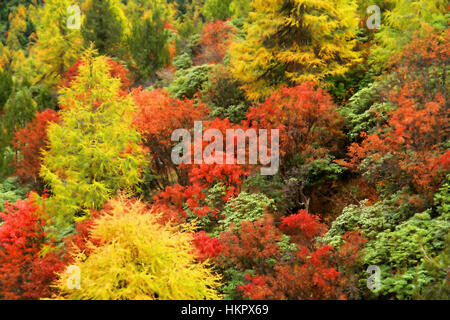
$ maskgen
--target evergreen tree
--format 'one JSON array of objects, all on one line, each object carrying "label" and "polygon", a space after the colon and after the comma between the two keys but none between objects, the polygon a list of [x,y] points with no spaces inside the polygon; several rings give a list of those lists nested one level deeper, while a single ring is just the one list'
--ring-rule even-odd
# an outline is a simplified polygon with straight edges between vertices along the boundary
[{"label": "evergreen tree", "polygon": [[81,27],[81,32],[87,47],[92,41],[100,54],[105,54],[113,56],[118,54],[121,41],[122,41],[125,30],[125,17],[120,7],[120,2],[117,0],[88,0],[86,4],[87,9],[86,11],[84,20]]},{"label": "evergreen tree", "polygon": [[0,70],[0,115],[3,110],[3,108],[11,93],[13,85],[13,82],[11,74],[7,72],[2,72],[4,71]]},{"label": "evergreen tree", "polygon": [[221,20],[225,20],[231,17],[231,13],[230,6],[232,0],[206,0],[203,12],[207,20],[213,21],[213,20],[217,19]]},{"label": "evergreen tree", "polygon": [[165,27],[161,11],[157,6],[151,13],[151,17],[147,17],[143,19],[136,17],[133,22],[132,30],[131,34],[128,38],[128,43],[130,50],[130,52],[136,65],[136,71],[140,80],[147,80],[151,78],[157,70],[166,65],[169,61],[169,55],[168,44],[169,32]]}]

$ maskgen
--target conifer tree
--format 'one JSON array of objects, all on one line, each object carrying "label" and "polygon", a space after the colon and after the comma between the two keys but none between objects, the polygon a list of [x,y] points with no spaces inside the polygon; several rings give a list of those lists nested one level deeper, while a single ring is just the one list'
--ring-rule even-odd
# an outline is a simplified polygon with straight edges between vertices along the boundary
[{"label": "conifer tree", "polygon": [[125,32],[126,19],[120,7],[120,2],[117,0],[88,0],[86,4],[86,10],[84,19],[81,28],[81,32],[85,42],[85,46],[89,46],[92,41],[100,54],[107,54],[111,56],[117,55]]},{"label": "conifer tree", "polygon": [[68,29],[67,22],[70,16],[66,10],[74,3],[70,0],[48,0],[38,11],[37,34],[37,43],[31,48],[30,57],[30,63],[33,64],[37,74],[35,78],[31,79],[33,83],[44,82],[50,85],[56,85],[59,81],[62,74],[66,72],[69,67],[73,65],[77,59],[77,55],[82,51],[82,41],[79,30],[75,29]]},{"label": "conifer tree", "polygon": [[255,11],[250,13],[244,29],[246,35],[245,40],[238,43],[231,48],[231,69],[234,75],[245,84],[244,86],[250,98],[255,99],[268,95],[283,84],[297,84],[307,81],[319,81],[328,76],[343,75],[358,59],[359,55],[354,49],[356,43],[355,34],[359,22],[355,0],[255,0],[251,3]]},{"label": "conifer tree", "polygon": [[143,18],[135,17],[133,23],[132,30],[127,42],[129,46],[131,54],[136,65],[138,77],[143,80],[147,80],[151,78],[157,70],[166,65],[169,61],[170,56],[169,55],[168,45],[169,33],[165,26],[163,19],[161,7],[155,5],[153,9],[145,15],[148,15]]},{"label": "conifer tree", "polygon": [[76,214],[88,213],[91,208],[98,209],[119,189],[132,189],[140,180],[140,169],[143,163],[142,151],[138,145],[141,136],[131,125],[135,107],[131,98],[120,94],[121,80],[110,75],[108,60],[104,56],[95,57],[93,49],[88,49],[79,67],[79,75],[72,81],[71,86],[61,90],[60,104],[63,108],[60,112],[61,124],[51,123],[48,129],[49,150],[43,153],[44,157],[40,175],[51,189],[53,194],[49,201],[50,210],[57,209],[58,222],[73,222],[72,218]]},{"label": "conifer tree", "polygon": [[20,68],[23,64],[25,60],[25,55],[20,39],[23,38],[27,28],[26,20],[27,16],[26,8],[23,6],[19,6],[10,14],[8,19],[9,23],[9,27],[5,43],[6,45],[0,42],[0,67],[9,72],[13,72]]},{"label": "conifer tree", "polygon": [[231,17],[231,13],[230,6],[232,0],[206,0],[203,12],[207,20],[212,21],[216,19],[223,20],[225,20]]}]

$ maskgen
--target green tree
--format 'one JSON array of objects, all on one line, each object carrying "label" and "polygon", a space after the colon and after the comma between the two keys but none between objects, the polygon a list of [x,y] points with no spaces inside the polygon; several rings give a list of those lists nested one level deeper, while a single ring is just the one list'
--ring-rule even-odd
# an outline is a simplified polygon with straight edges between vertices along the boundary
[{"label": "green tree", "polygon": [[98,50],[100,54],[105,54],[113,56],[117,55],[120,50],[120,45],[123,39],[125,33],[126,19],[122,11],[118,0],[88,0],[86,4],[86,10],[84,19],[81,28],[81,32],[87,47],[92,42]]},{"label": "green tree", "polygon": [[166,65],[170,59],[168,47],[169,32],[165,27],[161,9],[157,7],[149,14],[152,16],[142,19],[137,17],[134,19],[131,33],[128,39],[128,43],[130,50],[130,52],[136,65],[136,70],[140,79],[147,80],[151,78],[157,70]]},{"label": "green tree", "polygon": [[[31,47],[28,62],[33,66],[33,70],[37,73],[27,77],[33,84],[44,82],[49,85],[56,85],[60,80],[61,75],[67,71],[75,62],[82,49],[82,40],[79,30],[75,29],[68,29],[67,22],[70,16],[66,10],[73,4],[73,0],[48,0],[37,12],[38,19],[37,24],[37,41],[35,45]],[[28,75],[30,71],[26,70],[22,73]]]},{"label": "green tree", "polygon": [[207,20],[213,20],[217,19],[221,20],[225,20],[231,17],[231,13],[230,6],[232,0],[205,0],[205,4],[203,10],[205,16]]},{"label": "green tree", "polygon": [[12,91],[13,86],[13,82],[11,74],[7,72],[4,72],[0,70],[0,115],[3,110],[4,106],[8,99]]},{"label": "green tree", "polygon": [[370,55],[369,60],[375,70],[379,72],[385,68],[389,59],[402,49],[406,45],[410,42],[414,34],[418,33],[422,36],[426,35],[431,31],[424,26],[430,26],[437,30],[445,30],[448,26],[449,16],[448,5],[448,1],[444,0],[421,0],[417,1],[405,0],[389,0],[390,8],[383,14],[384,18],[380,29],[375,36],[376,44]]}]

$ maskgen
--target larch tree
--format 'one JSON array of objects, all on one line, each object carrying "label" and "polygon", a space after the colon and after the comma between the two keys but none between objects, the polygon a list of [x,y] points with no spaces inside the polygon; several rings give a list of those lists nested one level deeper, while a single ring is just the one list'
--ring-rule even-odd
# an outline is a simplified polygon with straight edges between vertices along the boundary
[{"label": "larch tree", "polygon": [[43,7],[40,8],[37,14],[38,17],[36,37],[37,36],[36,44],[31,48],[30,57],[37,73],[35,79],[32,79],[35,83],[43,81],[50,85],[56,85],[59,81],[61,76],[77,59],[82,50],[82,39],[79,30],[75,29],[71,29],[66,25],[70,15],[67,10],[74,3],[70,0],[48,0]]},{"label": "larch tree", "polygon": [[412,40],[414,34],[418,33],[422,36],[429,35],[429,30],[424,26],[430,26],[438,31],[447,29],[449,18],[448,1],[444,0],[421,0],[417,1],[405,0],[388,0],[389,7],[383,15],[383,22],[381,28],[375,35],[375,45],[369,58],[370,62],[377,71],[381,71],[385,67],[392,56],[399,51]]},{"label": "larch tree", "polygon": [[58,216],[63,220],[58,222],[70,222],[74,215],[82,215],[92,209],[98,209],[120,189],[130,189],[140,181],[140,173],[143,162],[142,150],[138,145],[141,136],[131,125],[135,108],[132,98],[120,94],[121,80],[110,75],[108,60],[104,56],[95,57],[92,50],[88,48],[79,67],[79,73],[70,86],[61,90],[60,104],[63,109],[60,112],[61,124],[53,123],[49,125],[48,132],[49,150],[45,152],[41,172],[41,176],[51,189],[53,195],[48,203],[58,210]]},{"label": "larch tree", "polygon": [[[76,247],[71,253],[74,259],[74,265],[79,267],[81,271],[82,287],[78,290],[69,289],[66,284],[70,277],[70,272],[63,273],[56,284],[61,293],[55,298],[72,300],[95,299],[106,300],[110,299],[127,300],[165,300],[178,299],[197,300],[220,299],[217,289],[220,285],[220,278],[207,263],[197,261],[194,249],[194,237],[192,225],[175,226],[171,224],[160,224],[158,220],[159,215],[154,212],[150,212],[145,204],[139,201],[126,199],[119,197],[108,202],[103,209],[90,230],[86,245],[87,251]],[[98,283],[103,283],[100,289]]]},{"label": "larch tree", "polygon": [[307,81],[319,81],[329,76],[343,75],[351,66],[359,61],[359,54],[355,49],[356,41],[355,36],[358,26],[357,6],[354,0],[253,0],[252,5],[254,11],[250,13],[244,28],[245,36],[244,40],[231,47],[231,70],[236,77],[244,83],[244,87],[249,97],[255,100],[267,96],[283,84],[297,84]]},{"label": "larch tree", "polygon": [[26,23],[27,13],[25,6],[18,6],[9,16],[9,28],[4,46],[2,42],[0,42],[0,67],[4,70],[9,72],[13,72],[20,68],[21,65],[23,65],[25,59],[25,55],[24,51],[20,42],[20,38],[23,37],[27,27]]}]

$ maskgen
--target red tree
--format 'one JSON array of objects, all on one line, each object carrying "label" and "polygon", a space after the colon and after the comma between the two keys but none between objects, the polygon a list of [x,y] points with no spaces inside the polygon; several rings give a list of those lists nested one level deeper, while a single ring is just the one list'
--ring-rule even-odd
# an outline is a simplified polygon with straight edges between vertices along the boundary
[{"label": "red tree", "polygon": [[60,272],[63,268],[64,264],[59,255],[55,253],[50,253],[41,258],[40,254],[41,250],[44,246],[54,246],[54,244],[46,240],[46,235],[44,231],[45,221],[39,217],[39,208],[31,197],[26,200],[19,200],[14,204],[6,204],[6,208],[4,212],[0,213],[0,219],[2,223],[0,226],[0,299],[34,299],[50,297],[51,293],[50,285],[56,278],[56,272]]},{"label": "red tree", "polygon": [[[236,287],[248,299],[344,299],[352,295],[351,288],[356,282],[352,268],[358,262],[360,249],[365,240],[358,234],[348,234],[344,236],[344,243],[339,251],[330,246],[318,243],[315,238],[323,234],[328,229],[316,217],[303,210],[297,214],[282,218],[280,229],[273,218],[267,216],[263,219],[253,222],[243,222],[239,230],[232,230],[221,234],[220,241],[223,247],[219,256],[215,259],[219,265],[237,267],[240,271],[253,270],[254,276],[246,275],[247,283]],[[280,245],[283,238],[283,229],[290,238],[291,247],[287,250]]]},{"label": "red tree", "polygon": [[230,25],[226,22],[219,20],[214,21],[206,24],[204,28],[201,43],[201,51],[199,55],[193,59],[196,64],[216,64],[221,63],[226,53],[235,33],[235,29]]},{"label": "red tree", "polygon": [[363,140],[359,145],[355,143],[350,146],[348,154],[350,158],[349,162],[340,162],[353,169],[361,169],[371,181],[381,186],[393,186],[398,189],[409,187],[413,192],[431,195],[439,186],[440,182],[448,168],[442,160],[447,150],[444,146],[450,135],[448,124],[450,116],[447,99],[447,89],[445,83],[445,69],[449,62],[450,51],[447,46],[450,35],[448,29],[443,36],[446,41],[440,40],[440,35],[434,34],[425,39],[416,39],[397,57],[393,60],[394,84],[389,92],[385,93],[388,98],[397,108],[389,113],[387,124],[376,132],[371,134],[361,133]]},{"label": "red tree", "polygon": [[46,149],[47,143],[47,127],[52,122],[59,122],[59,118],[57,112],[51,109],[47,109],[44,111],[36,114],[36,116],[31,123],[28,123],[26,127],[16,132],[13,142],[15,149],[19,151],[20,157],[16,159],[14,164],[16,168],[16,175],[20,177],[23,181],[36,181],[38,178],[41,165],[42,150]]},{"label": "red tree", "polygon": [[172,162],[171,156],[173,144],[171,140],[172,133],[177,129],[185,129],[189,130],[194,127],[194,121],[202,120],[207,117],[209,111],[206,105],[197,102],[193,100],[182,100],[171,98],[167,91],[159,89],[151,91],[136,89],[131,92],[138,107],[138,111],[134,120],[134,124],[142,135],[144,139],[144,144],[151,159],[153,172],[158,175],[154,188],[161,189],[175,181],[187,182],[187,173],[176,166]]}]

